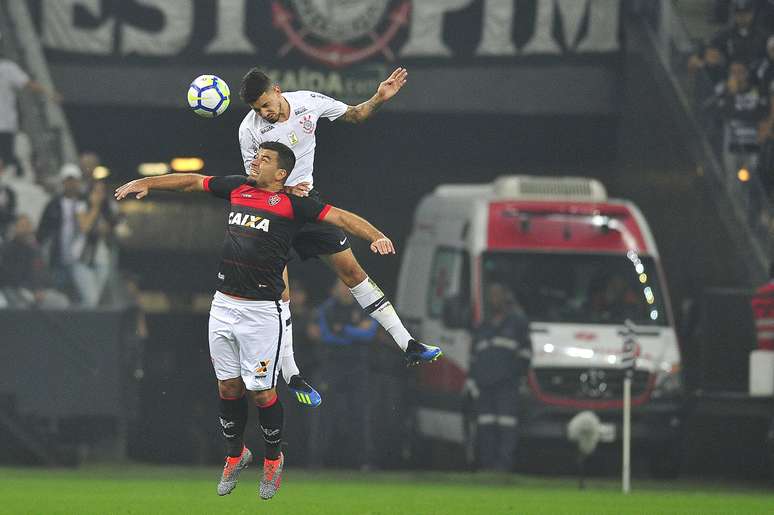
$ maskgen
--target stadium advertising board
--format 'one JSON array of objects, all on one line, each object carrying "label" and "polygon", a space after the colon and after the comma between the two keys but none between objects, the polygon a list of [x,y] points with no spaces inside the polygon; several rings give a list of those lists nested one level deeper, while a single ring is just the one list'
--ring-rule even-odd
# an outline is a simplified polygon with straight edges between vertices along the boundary
[{"label": "stadium advertising board", "polygon": [[287,90],[306,89],[321,91],[345,100],[369,95],[387,70],[398,64],[411,67],[412,71],[455,67],[464,82],[472,81],[482,66],[513,67],[566,63],[589,65],[609,64],[620,48],[619,33],[620,0],[264,0],[216,0],[208,2],[189,0],[137,0],[130,2],[109,2],[98,0],[40,0],[32,4],[44,47],[57,75],[85,64],[147,68],[173,67],[200,70],[202,66],[243,70],[256,64],[264,68]]}]

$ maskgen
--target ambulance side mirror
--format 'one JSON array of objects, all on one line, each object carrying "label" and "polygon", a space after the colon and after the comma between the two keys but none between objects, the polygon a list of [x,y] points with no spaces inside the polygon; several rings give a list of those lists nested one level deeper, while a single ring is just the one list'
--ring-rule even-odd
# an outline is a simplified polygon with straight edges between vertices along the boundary
[{"label": "ambulance side mirror", "polygon": [[454,329],[470,329],[472,320],[470,304],[468,300],[459,296],[445,299],[443,303],[442,318],[444,324],[447,328]]}]

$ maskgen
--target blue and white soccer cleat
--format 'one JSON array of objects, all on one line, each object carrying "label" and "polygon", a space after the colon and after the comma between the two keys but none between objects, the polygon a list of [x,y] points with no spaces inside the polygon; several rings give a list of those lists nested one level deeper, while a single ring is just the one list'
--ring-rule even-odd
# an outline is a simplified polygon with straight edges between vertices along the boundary
[{"label": "blue and white soccer cleat", "polygon": [[413,339],[408,343],[405,353],[405,359],[408,366],[417,366],[423,363],[427,363],[435,361],[442,355],[442,351],[439,347],[425,344]]},{"label": "blue and white soccer cleat", "polygon": [[295,396],[297,401],[302,405],[308,407],[316,407],[320,405],[322,401],[321,395],[300,375],[294,375],[290,380],[288,387]]}]

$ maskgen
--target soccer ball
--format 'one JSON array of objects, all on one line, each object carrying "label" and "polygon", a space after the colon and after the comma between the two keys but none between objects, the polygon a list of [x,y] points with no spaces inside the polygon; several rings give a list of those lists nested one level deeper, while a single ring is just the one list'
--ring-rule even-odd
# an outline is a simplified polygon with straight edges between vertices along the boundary
[{"label": "soccer ball", "polygon": [[213,118],[223,113],[227,108],[230,102],[230,89],[225,81],[214,75],[201,75],[192,82],[188,90],[187,97],[189,105],[195,113],[203,117],[208,117]]}]

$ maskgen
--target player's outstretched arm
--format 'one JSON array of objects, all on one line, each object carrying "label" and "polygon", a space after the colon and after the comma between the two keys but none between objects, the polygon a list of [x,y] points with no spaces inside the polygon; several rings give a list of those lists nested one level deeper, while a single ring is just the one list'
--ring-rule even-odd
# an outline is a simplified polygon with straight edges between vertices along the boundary
[{"label": "player's outstretched arm", "polygon": [[360,238],[371,242],[370,248],[374,252],[382,255],[395,254],[395,249],[390,239],[366,220],[355,214],[332,206],[328,212],[322,220],[323,221],[337,226],[349,233]]},{"label": "player's outstretched arm", "polygon": [[115,190],[115,199],[120,200],[134,193],[137,199],[141,199],[148,195],[150,190],[182,191],[187,192],[204,191],[203,183],[206,176],[198,174],[176,174],[155,177],[150,177],[134,180],[121,186]]},{"label": "player's outstretched arm", "polygon": [[386,80],[380,83],[376,92],[370,99],[355,106],[349,106],[346,111],[339,119],[351,123],[360,123],[371,117],[382,104],[390,99],[397,94],[407,81],[408,71],[404,68],[397,68]]}]

